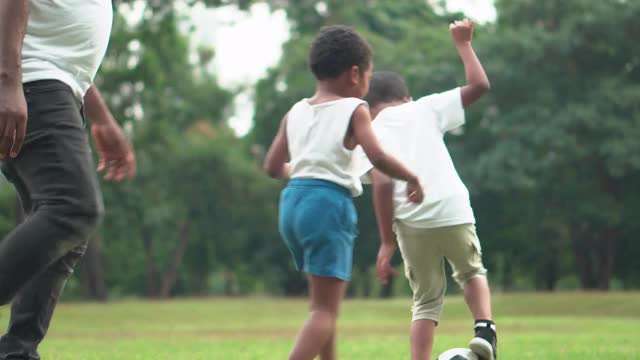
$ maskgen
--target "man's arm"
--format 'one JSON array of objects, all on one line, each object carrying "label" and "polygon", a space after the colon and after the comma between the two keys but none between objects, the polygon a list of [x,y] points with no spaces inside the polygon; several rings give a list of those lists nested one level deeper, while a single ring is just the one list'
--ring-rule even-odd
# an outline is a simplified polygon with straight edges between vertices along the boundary
[{"label": "man's arm", "polygon": [[133,148],[116,121],[103,100],[96,86],[92,85],[85,95],[84,100],[84,107],[85,113],[92,125],[91,130],[99,157],[98,171],[105,173],[105,179],[108,180],[120,181],[126,178],[130,179],[135,176],[136,168],[136,163]]},{"label": "man's arm", "polygon": [[113,124],[117,124],[113,116],[108,108],[95,84],[92,85],[84,96],[84,111],[86,116],[91,123],[95,125]]},{"label": "man's arm", "polygon": [[21,55],[28,17],[28,0],[0,0],[0,160],[9,155],[15,158],[20,151],[25,135],[27,116],[27,108],[22,86]]},{"label": "man's arm", "polygon": [[375,169],[371,169],[370,175],[373,186],[373,203],[381,241],[376,263],[376,267],[378,279],[384,284],[388,284],[388,279],[390,275],[395,275],[396,271],[391,265],[391,260],[395,252],[396,246],[395,236],[392,228],[394,215],[393,202],[393,184],[392,179]]},{"label": "man's arm", "polygon": [[21,56],[23,40],[25,36],[28,14],[28,0],[0,0],[0,81],[10,80],[14,82],[21,83]]},{"label": "man's arm", "polygon": [[476,102],[482,96],[490,90],[490,83],[481,64],[474,51],[471,44],[473,35],[474,23],[466,19],[464,20],[455,22],[450,25],[450,30],[453,41],[464,65],[467,84],[461,88],[461,94],[463,107],[465,108]]}]

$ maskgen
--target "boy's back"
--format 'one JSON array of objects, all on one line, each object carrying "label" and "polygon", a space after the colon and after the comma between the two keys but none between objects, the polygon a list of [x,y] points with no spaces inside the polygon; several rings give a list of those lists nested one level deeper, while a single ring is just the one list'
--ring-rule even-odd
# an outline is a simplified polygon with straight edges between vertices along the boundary
[{"label": "boy's back", "polygon": [[359,180],[354,175],[352,169],[352,151],[347,149],[344,145],[344,139],[350,124],[352,115],[355,109],[365,102],[361,99],[355,98],[344,98],[342,99],[313,105],[305,98],[293,106],[288,115],[287,128],[287,138],[289,146],[291,168],[290,173],[290,178],[314,178],[333,182],[350,190],[353,196],[361,195],[362,188]]},{"label": "boy's back", "polygon": [[410,226],[421,228],[430,228],[475,222],[469,199],[469,192],[458,175],[443,139],[443,134],[464,124],[464,111],[461,100],[460,89],[456,88],[447,92],[431,95],[396,106],[386,108],[379,113],[373,122],[373,127],[383,146],[388,152],[399,159],[418,175],[425,188],[425,198],[422,204],[408,203],[406,197],[406,185],[402,182],[394,181],[394,208],[395,218]]}]

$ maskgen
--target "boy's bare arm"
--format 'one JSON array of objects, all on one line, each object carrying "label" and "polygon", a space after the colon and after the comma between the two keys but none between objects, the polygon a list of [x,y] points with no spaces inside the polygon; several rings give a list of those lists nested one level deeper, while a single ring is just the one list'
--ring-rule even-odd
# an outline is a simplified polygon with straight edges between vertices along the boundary
[{"label": "boy's bare arm", "polygon": [[407,195],[410,201],[417,203],[421,203],[423,199],[423,191],[419,181],[418,177],[395,158],[385,153],[372,128],[371,123],[370,111],[362,104],[353,112],[351,125],[356,142],[361,145],[367,157],[373,166],[389,176],[402,180],[407,181]]},{"label": "boy's bare arm", "polygon": [[28,19],[28,0],[5,0],[0,2],[0,126],[3,130],[0,134],[0,160],[9,155],[16,158],[21,149],[25,135],[27,118],[27,107],[22,85],[22,47]]},{"label": "boy's bare arm", "polygon": [[393,183],[391,179],[376,169],[372,169],[370,175],[372,180],[373,198],[375,213],[381,238],[381,242],[387,244],[395,243],[393,229],[392,231],[393,217]]},{"label": "boy's bare arm", "polygon": [[287,162],[289,158],[288,142],[286,133],[287,115],[285,115],[282,120],[277,134],[273,141],[265,158],[264,167],[265,172],[271,177],[276,178],[281,178],[285,179],[289,177],[290,167]]},{"label": "boy's bare arm", "polygon": [[396,249],[396,245],[395,236],[392,228],[394,215],[393,204],[393,181],[387,176],[373,168],[370,173],[373,185],[373,198],[374,206],[381,242],[376,262],[377,276],[380,281],[386,285],[390,275],[395,275],[395,270],[391,265],[391,261]]},{"label": "boy's bare arm", "polygon": [[466,85],[462,87],[461,91],[462,103],[464,108],[468,107],[490,90],[490,83],[481,64],[472,47],[472,41],[474,26],[474,22],[466,20],[453,22],[450,26],[450,32],[454,43],[461,58],[464,65],[466,78]]}]

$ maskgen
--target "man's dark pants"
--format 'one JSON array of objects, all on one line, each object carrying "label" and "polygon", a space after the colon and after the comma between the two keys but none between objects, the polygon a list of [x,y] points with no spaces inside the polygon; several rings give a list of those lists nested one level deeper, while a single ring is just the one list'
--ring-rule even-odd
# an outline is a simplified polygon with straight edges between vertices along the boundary
[{"label": "man's dark pants", "polygon": [[3,160],[2,170],[8,180],[14,184],[20,198],[26,219],[0,242],[0,305],[11,303],[11,316],[7,334],[0,338],[0,359],[39,359],[37,347],[46,334],[53,312],[66,280],[73,272],[74,267],[85,252],[88,239],[99,221],[103,211],[102,200],[81,111],[81,104],[68,86],[58,81],[46,80],[24,84],[28,110],[28,118],[25,143],[18,157]]}]

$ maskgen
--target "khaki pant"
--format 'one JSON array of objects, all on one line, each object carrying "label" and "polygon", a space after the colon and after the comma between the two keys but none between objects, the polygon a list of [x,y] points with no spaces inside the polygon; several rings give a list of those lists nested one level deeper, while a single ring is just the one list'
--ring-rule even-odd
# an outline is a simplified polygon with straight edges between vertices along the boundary
[{"label": "khaki pant", "polygon": [[486,270],[483,265],[481,257],[481,247],[473,224],[467,224],[427,229],[413,228],[397,222],[394,227],[405,266],[405,273],[413,292],[413,321],[425,319],[439,322],[446,290],[446,279],[444,257],[448,260],[454,272],[453,277],[461,287],[472,278],[486,275]]}]

